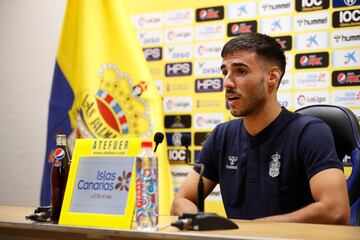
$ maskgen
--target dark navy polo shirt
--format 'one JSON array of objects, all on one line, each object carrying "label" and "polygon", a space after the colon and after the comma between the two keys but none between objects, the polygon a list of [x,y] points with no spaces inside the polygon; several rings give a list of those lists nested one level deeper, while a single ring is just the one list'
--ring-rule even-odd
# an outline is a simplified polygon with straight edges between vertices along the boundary
[{"label": "dark navy polo shirt", "polygon": [[199,158],[205,167],[203,176],[220,184],[223,202],[228,218],[239,219],[250,219],[292,212],[314,202],[310,189],[309,181],[314,174],[329,168],[337,168],[342,169],[342,165],[337,156],[331,131],[327,125],[319,119],[290,112],[283,108],[278,117],[269,125],[255,136],[251,136],[246,130],[241,118],[220,124],[214,129],[202,148]]}]

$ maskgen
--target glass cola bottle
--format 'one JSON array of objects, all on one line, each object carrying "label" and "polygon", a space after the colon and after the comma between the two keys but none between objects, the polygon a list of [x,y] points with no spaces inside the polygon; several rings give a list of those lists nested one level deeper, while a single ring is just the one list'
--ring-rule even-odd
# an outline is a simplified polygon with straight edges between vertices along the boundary
[{"label": "glass cola bottle", "polygon": [[135,212],[138,230],[147,231],[156,231],[158,223],[158,159],[156,155],[152,150],[152,142],[148,141],[144,141],[142,144],[142,150],[138,155],[136,159],[136,210]]},{"label": "glass cola bottle", "polygon": [[51,171],[51,204],[52,208],[51,221],[54,223],[58,223],[60,215],[62,204],[66,186],[70,165],[70,160],[66,144],[66,135],[62,134],[57,134],[56,139],[56,148],[54,152],[54,159]]}]

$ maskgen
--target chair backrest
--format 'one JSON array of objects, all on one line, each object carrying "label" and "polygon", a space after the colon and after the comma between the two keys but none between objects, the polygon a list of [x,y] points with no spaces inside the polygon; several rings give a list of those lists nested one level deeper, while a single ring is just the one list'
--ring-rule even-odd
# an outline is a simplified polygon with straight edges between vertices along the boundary
[{"label": "chair backrest", "polygon": [[[312,105],[297,110],[296,112],[302,114],[313,116],[318,118],[325,122],[330,128],[333,134],[337,153],[340,160],[344,159],[345,155],[351,157],[352,165],[352,171],[347,181],[347,185],[352,214],[359,214],[360,205],[354,203],[360,201],[360,175],[359,177],[360,167],[359,161],[360,157],[360,125],[354,113],[347,108],[333,105]],[[352,216],[351,219],[358,222],[351,222],[352,225],[360,225],[359,216]]]}]

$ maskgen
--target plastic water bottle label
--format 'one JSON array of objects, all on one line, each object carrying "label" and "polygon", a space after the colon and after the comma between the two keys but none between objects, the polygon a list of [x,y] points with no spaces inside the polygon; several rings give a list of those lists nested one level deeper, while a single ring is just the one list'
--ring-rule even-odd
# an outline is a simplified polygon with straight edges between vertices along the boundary
[{"label": "plastic water bottle label", "polygon": [[143,229],[148,228],[153,228],[157,226],[158,220],[158,196],[157,169],[137,169],[136,186],[136,218],[138,226]]}]

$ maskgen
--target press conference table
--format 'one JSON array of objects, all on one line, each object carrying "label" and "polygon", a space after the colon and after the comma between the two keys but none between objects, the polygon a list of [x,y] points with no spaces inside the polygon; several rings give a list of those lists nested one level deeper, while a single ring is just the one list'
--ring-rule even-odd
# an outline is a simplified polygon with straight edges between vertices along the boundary
[{"label": "press conference table", "polygon": [[31,214],[35,208],[27,207],[21,207],[0,205],[0,239],[64,239],[68,240],[97,239],[128,239],[132,240],[137,239],[165,239],[169,240],[174,239],[192,240],[219,239],[317,239],[327,239],[325,240],[338,239],[344,240],[351,239],[360,239],[360,227],[308,224],[280,223],[276,223],[257,221],[252,221],[236,220],[235,222],[240,228],[235,230],[207,231],[181,231],[168,225],[177,218],[173,216],[160,216],[159,223],[160,231],[151,233],[147,232],[141,232],[134,230],[128,230],[87,227],[65,226],[48,223],[34,223],[28,220],[25,220],[25,216]]}]

